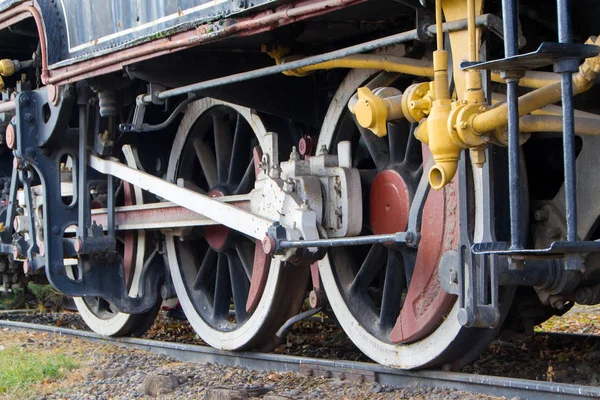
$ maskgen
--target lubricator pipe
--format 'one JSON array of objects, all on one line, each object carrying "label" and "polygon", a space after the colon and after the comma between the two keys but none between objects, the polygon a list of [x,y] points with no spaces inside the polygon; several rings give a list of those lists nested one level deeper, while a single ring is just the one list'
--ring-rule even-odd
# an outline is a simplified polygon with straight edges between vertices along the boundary
[{"label": "lubricator pipe", "polygon": [[[237,83],[275,74],[349,56],[372,51],[376,49],[420,39],[416,29],[408,31],[341,49],[291,62],[258,69],[252,71],[244,72],[176,88],[157,93],[156,97],[161,100],[225,85]],[[476,25],[481,26],[497,28],[498,18],[490,13],[476,17]],[[444,33],[464,30],[467,26],[467,20],[450,21],[443,24]],[[149,105],[152,101],[152,95],[146,95],[141,100]],[[435,25],[430,25],[426,30],[432,36],[436,31]]]},{"label": "lubricator pipe", "polygon": [[[282,72],[286,75],[291,76],[302,77],[318,70],[325,70],[338,68],[357,69],[376,69],[388,72],[394,72],[417,76],[428,77],[434,77],[433,62],[426,60],[419,60],[406,57],[383,55],[364,54],[345,57],[334,60],[311,65]],[[524,76],[519,80],[519,86],[537,89],[560,81],[560,76],[554,72],[534,71],[526,71]],[[505,80],[501,78],[500,74],[493,72],[491,76],[492,81],[499,83],[505,83]],[[290,57],[285,57],[280,60],[282,66],[291,61]]]},{"label": "lubricator pipe", "polygon": [[[563,124],[562,116],[546,115],[528,115],[520,118],[520,131],[525,132],[563,132]],[[600,135],[600,118],[576,117],[574,119],[574,125],[575,133],[581,135]]]},{"label": "lubricator pipe", "polygon": [[[358,55],[345,57],[329,61],[298,68],[282,72],[286,75],[295,76],[305,76],[312,72],[319,70],[325,70],[337,68],[360,69],[376,69],[385,71],[425,77],[430,77],[434,75],[433,65],[430,61],[420,60],[405,57],[365,54],[367,55]],[[286,64],[286,57],[279,60],[281,64]]]},{"label": "lubricator pipe", "polygon": [[[561,100],[561,83],[557,82],[547,86],[537,89],[520,97],[518,101],[518,112],[521,117],[546,106],[557,102]],[[482,134],[493,130],[498,127],[506,125],[508,121],[508,104],[505,103],[499,106],[475,116],[472,121],[473,130],[477,133]],[[579,72],[573,74],[573,96],[586,91],[592,87],[600,69],[600,56],[586,59],[580,67]],[[600,38],[596,38],[593,44],[600,45]]]}]

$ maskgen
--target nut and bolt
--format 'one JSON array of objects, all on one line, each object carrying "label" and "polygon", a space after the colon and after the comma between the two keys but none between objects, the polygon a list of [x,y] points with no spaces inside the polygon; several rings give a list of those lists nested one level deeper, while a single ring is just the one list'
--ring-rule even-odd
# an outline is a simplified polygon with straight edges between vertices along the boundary
[{"label": "nut and bolt", "polygon": [[73,244],[74,250],[75,250],[77,254],[81,254],[81,253],[83,250],[83,242],[80,238],[76,238]]},{"label": "nut and bolt", "polygon": [[450,273],[450,283],[453,284],[458,284],[458,275],[457,271],[452,270]]},{"label": "nut and bolt", "polygon": [[265,254],[269,255],[273,254],[274,251],[276,246],[276,242],[274,238],[270,236],[266,236],[262,241],[263,250]]},{"label": "nut and bolt", "polygon": [[297,150],[296,146],[293,146],[289,158],[290,161],[297,161],[300,159],[300,155]]},{"label": "nut and bolt", "polygon": [[29,123],[31,123],[34,121],[34,117],[33,114],[29,113],[26,113],[24,117],[25,121]]},{"label": "nut and bolt", "polygon": [[284,182],[283,187],[284,192],[289,193],[293,192],[295,189],[295,181],[291,178],[289,178]]}]

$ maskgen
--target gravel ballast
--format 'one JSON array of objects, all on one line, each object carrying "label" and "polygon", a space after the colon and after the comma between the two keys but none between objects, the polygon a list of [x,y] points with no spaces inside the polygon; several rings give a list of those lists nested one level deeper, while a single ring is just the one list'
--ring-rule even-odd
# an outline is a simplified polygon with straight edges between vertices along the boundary
[{"label": "gravel ballast", "polygon": [[57,381],[40,384],[38,399],[115,399],[151,398],[168,399],[258,399],[271,400],[294,399],[463,399],[503,399],[469,392],[423,387],[409,387],[399,388],[383,386],[376,382],[362,383],[319,377],[310,377],[292,373],[264,372],[212,364],[196,364],[180,362],[172,358],[144,351],[87,342],[79,339],[45,334],[36,334],[3,330],[0,334],[0,342],[7,346],[14,344],[25,345],[25,351],[43,351],[47,349],[60,350],[78,360],[80,364],[78,370]]}]

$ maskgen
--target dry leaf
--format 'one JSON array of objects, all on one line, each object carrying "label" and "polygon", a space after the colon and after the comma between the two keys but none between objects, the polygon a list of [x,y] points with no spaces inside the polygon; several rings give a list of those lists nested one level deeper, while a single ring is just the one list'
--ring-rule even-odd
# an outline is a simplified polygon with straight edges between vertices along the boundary
[{"label": "dry leaf", "polygon": [[266,378],[269,380],[274,381],[280,381],[283,377],[283,375],[279,373],[269,373]]}]

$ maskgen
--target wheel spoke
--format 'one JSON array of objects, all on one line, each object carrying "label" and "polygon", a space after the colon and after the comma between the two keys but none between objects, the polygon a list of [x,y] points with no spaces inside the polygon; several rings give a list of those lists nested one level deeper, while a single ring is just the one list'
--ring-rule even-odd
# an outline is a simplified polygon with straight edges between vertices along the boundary
[{"label": "wheel spoke", "polygon": [[216,158],[218,181],[218,183],[226,183],[228,179],[229,164],[231,159],[232,143],[232,137],[231,128],[227,120],[227,116],[214,113],[213,115],[214,135]]},{"label": "wheel spoke", "polygon": [[236,319],[238,324],[243,322],[247,319],[246,306],[249,290],[249,282],[241,262],[236,254],[227,254],[229,265],[230,280],[233,297],[234,307],[236,315]]},{"label": "wheel spoke", "polygon": [[231,299],[230,290],[230,281],[228,261],[227,257],[224,254],[218,253],[217,268],[215,287],[213,298],[213,320],[218,321],[227,318],[229,311],[229,307]]},{"label": "wheel spoke", "polygon": [[250,282],[252,274],[253,267],[254,249],[255,245],[250,242],[245,241],[242,243],[238,243],[235,247],[237,253],[241,261],[247,277]]},{"label": "wheel spoke", "polygon": [[400,312],[402,292],[405,285],[404,269],[401,255],[397,251],[391,250],[388,253],[388,257],[384,282],[380,315],[380,326],[391,328],[394,324]]},{"label": "wheel spoke", "polygon": [[403,271],[405,275],[404,280],[405,278],[405,284],[407,288],[410,286],[416,262],[417,254],[417,250],[412,248],[408,248],[404,246],[400,249],[400,254],[402,258]]},{"label": "wheel spoke", "polygon": [[404,159],[403,162],[406,167],[413,169],[418,169],[423,162],[422,158],[422,146],[420,141],[415,137],[414,133],[416,128],[416,123],[411,124],[405,151]]},{"label": "wheel spoke", "polygon": [[377,275],[385,263],[385,258],[384,260],[386,249],[382,245],[376,244],[371,247],[371,248],[350,286],[350,291],[362,290],[366,290],[374,280]]},{"label": "wheel spoke", "polygon": [[217,260],[217,253],[213,249],[209,248],[206,252],[203,260],[196,274],[192,288],[195,290],[197,290],[201,288],[207,279],[208,274],[214,267]]},{"label": "wheel spoke", "polygon": [[400,121],[393,124],[391,123],[387,124],[390,153],[390,164],[395,164],[403,161],[405,157],[406,146],[409,139],[409,125],[407,121]]},{"label": "wheel spoke", "polygon": [[239,181],[245,171],[244,169],[250,153],[249,144],[250,135],[248,135],[247,129],[248,125],[244,122],[244,118],[238,113],[237,117],[234,136],[229,169],[228,183],[232,184]]},{"label": "wheel spoke", "polygon": [[216,160],[215,162],[215,157],[212,153],[211,149],[199,137],[195,137],[192,142],[198,159],[209,188],[214,187],[218,182]]},{"label": "wheel spoke", "polygon": [[378,170],[381,170],[388,166],[390,157],[389,153],[389,149],[387,139],[378,137],[369,130],[362,127],[357,123],[355,118],[356,125],[361,135],[361,139],[365,144],[370,155]]},{"label": "wheel spoke", "polygon": [[252,190],[255,180],[255,173],[254,162],[255,161],[251,160],[247,167],[245,172],[238,186],[234,192],[234,194],[244,194],[248,193]]}]

